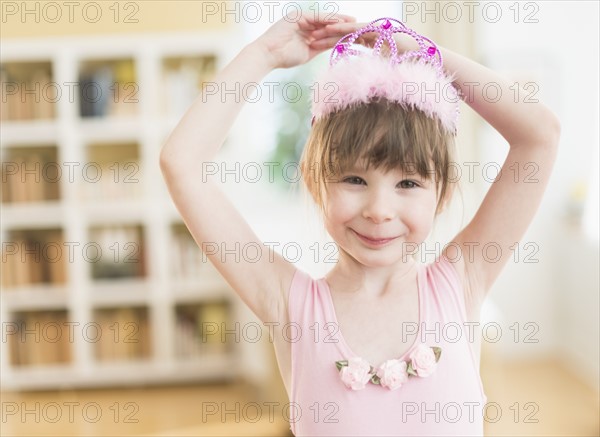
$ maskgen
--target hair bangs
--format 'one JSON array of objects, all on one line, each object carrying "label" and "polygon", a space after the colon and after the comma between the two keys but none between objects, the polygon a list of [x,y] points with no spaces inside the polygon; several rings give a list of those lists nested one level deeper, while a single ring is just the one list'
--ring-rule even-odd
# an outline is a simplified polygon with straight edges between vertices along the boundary
[{"label": "hair bangs", "polygon": [[327,182],[337,182],[342,175],[353,170],[359,171],[374,168],[385,172],[401,170],[406,175],[418,176],[427,181],[434,180],[440,200],[444,198],[447,191],[454,136],[445,131],[441,122],[428,116],[421,111],[382,99],[376,99],[366,104],[361,103],[331,114],[327,117],[319,120],[314,124],[301,160],[301,170],[308,189],[317,204],[323,208],[323,190],[327,191]]},{"label": "hair bangs", "polygon": [[[432,144],[431,137],[432,124],[438,124],[433,120],[419,115],[420,111],[405,108],[397,104],[386,101],[375,101],[368,105],[370,111],[364,111],[364,105],[354,107],[330,116],[325,127],[326,135],[322,159],[329,163],[328,172],[331,178],[354,169],[381,169],[387,172],[400,169],[403,173],[418,175],[425,179],[431,179],[435,171],[432,167],[437,144]],[[429,141],[422,141],[425,137]]]}]

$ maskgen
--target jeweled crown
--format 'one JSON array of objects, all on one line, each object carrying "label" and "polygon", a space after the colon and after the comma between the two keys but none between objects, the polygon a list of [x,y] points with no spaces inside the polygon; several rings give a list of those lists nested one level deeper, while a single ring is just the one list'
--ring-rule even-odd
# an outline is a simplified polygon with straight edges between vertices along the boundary
[{"label": "jeweled crown", "polygon": [[[429,116],[438,118],[447,132],[456,133],[460,98],[451,78],[444,72],[442,56],[436,44],[428,38],[419,34],[394,18],[381,18],[371,22],[366,26],[346,35],[337,42],[331,52],[329,60],[330,68],[318,77],[316,87],[313,87],[313,98],[312,102],[313,122],[331,113],[359,103],[367,103],[376,97],[382,98],[421,110]],[[414,39],[420,48],[399,53],[394,37],[396,33],[406,34]],[[375,43],[371,49],[355,42],[365,33],[378,33]],[[384,42],[389,46],[389,55],[381,54]],[[332,84],[336,85],[334,94],[330,91]]]},{"label": "jeweled crown", "polygon": [[[383,43],[387,42],[391,52],[389,58],[389,63],[399,63],[412,58],[416,58],[422,63],[430,63],[437,70],[440,75],[443,75],[442,60],[442,56],[435,43],[411,29],[407,27],[400,21],[392,18],[381,18],[371,22],[366,26],[341,38],[336,44],[330,55],[330,65],[335,65],[340,59],[347,58],[351,56],[361,55],[362,52],[352,47],[356,40],[366,33],[378,33],[379,36],[372,49],[373,55],[380,55]],[[408,51],[401,55],[398,55],[398,49],[393,34],[396,33],[403,33],[412,37],[419,45],[419,50],[412,51]],[[397,26],[391,23],[397,23]]]}]

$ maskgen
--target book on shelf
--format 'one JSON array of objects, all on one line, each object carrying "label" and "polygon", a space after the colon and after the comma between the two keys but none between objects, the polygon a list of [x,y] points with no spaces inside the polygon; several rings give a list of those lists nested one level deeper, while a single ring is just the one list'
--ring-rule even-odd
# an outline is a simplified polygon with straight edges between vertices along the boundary
[{"label": "book on shelf", "polygon": [[186,225],[176,225],[173,230],[172,245],[169,252],[171,257],[170,261],[172,274],[173,279],[184,280],[199,280],[203,278],[210,278],[219,277],[219,273],[199,247],[185,226]]},{"label": "book on shelf", "polygon": [[115,116],[128,116],[135,115],[137,110],[137,104],[139,103],[140,95],[139,87],[136,79],[135,70],[133,62],[123,60],[115,63],[114,68],[114,76],[115,80],[113,92],[113,98],[109,110],[109,114]]},{"label": "book on shelf", "polygon": [[79,93],[80,113],[81,117],[113,117],[130,116],[136,114],[140,95],[139,88],[135,76],[135,68],[132,60],[121,60],[119,61],[109,61],[82,68],[79,79]]},{"label": "book on shelf", "polygon": [[81,73],[79,82],[80,113],[82,117],[86,117],[105,116],[108,111],[108,106],[110,99],[111,87],[113,83],[113,77],[111,69],[106,65],[90,73]]},{"label": "book on shelf", "polygon": [[216,355],[228,353],[230,343],[235,341],[235,334],[223,335],[226,330],[238,329],[230,324],[229,307],[226,302],[206,302],[208,303],[179,306],[176,310],[175,351],[177,356],[181,358],[187,358],[200,357],[204,355]]},{"label": "book on shelf", "polygon": [[82,200],[118,200],[140,198],[144,182],[143,171],[140,161],[140,145],[136,142],[116,142],[114,143],[97,143],[89,144],[86,148],[86,165],[91,167],[90,175],[79,183],[79,195]]},{"label": "book on shelf", "polygon": [[105,309],[97,310],[95,320],[98,325],[99,333],[95,342],[95,356],[98,361],[128,361],[149,358],[151,353],[150,335],[148,325],[147,308],[124,307],[123,308]]},{"label": "book on shelf", "polygon": [[9,344],[10,364],[14,366],[35,366],[64,363],[69,363],[72,359],[72,337],[69,333],[67,311],[48,311],[22,312],[14,313],[12,322],[6,327],[11,329],[7,334],[7,340]]},{"label": "book on shelf", "polygon": [[[200,306],[199,317],[202,340],[207,353],[225,353],[228,349],[228,342],[235,341],[235,336],[233,336],[234,340],[231,340],[232,334],[223,335],[227,331],[238,330],[229,323],[229,309],[226,303],[207,303]],[[213,334],[209,327],[209,323],[212,328],[218,327],[219,331],[218,334]]]},{"label": "book on shelf", "polygon": [[11,107],[8,96],[6,92],[6,88],[10,82],[9,75],[5,68],[0,65],[0,82],[3,86],[2,92],[0,96],[0,121],[6,121],[11,119],[10,109]]},{"label": "book on shelf", "polygon": [[14,63],[0,67],[0,79],[2,83],[2,91],[0,113],[0,121],[14,121],[44,119],[53,119],[55,115],[55,105],[59,97],[59,88],[52,80],[50,63]]},{"label": "book on shelf", "polygon": [[[115,162],[105,163],[95,163],[98,167],[98,172],[101,176],[96,180],[89,180],[83,181],[80,185],[80,194],[82,198],[86,200],[103,201],[114,201],[130,199],[132,200],[141,198],[142,191],[140,166],[138,161],[130,160],[115,171]],[[126,164],[127,168],[125,172],[123,169]],[[117,166],[121,163],[116,163]],[[115,172],[120,171],[120,173]]]},{"label": "book on shelf", "polygon": [[182,116],[197,97],[207,81],[211,80],[215,73],[216,65],[216,57],[212,55],[189,58],[172,58],[165,60],[163,68],[164,80],[163,78],[164,87],[163,91],[164,107],[166,114],[178,117]]},{"label": "book on shelf", "polygon": [[124,225],[115,226],[111,225],[92,229],[90,233],[90,244],[97,245],[99,254],[91,264],[93,279],[111,279],[141,277],[145,276],[146,272],[145,247],[140,226]]},{"label": "book on shelf", "polygon": [[62,230],[17,230],[9,232],[8,240],[4,242],[4,249],[2,267],[2,286],[7,288],[18,287],[34,284],[48,284],[53,285],[66,283],[66,263],[68,258],[64,256],[66,248],[63,237]]},{"label": "book on shelf", "polygon": [[21,147],[7,149],[5,158],[3,160],[2,203],[19,203],[58,200],[60,196],[59,183],[60,175],[57,168],[56,159],[56,147]]}]

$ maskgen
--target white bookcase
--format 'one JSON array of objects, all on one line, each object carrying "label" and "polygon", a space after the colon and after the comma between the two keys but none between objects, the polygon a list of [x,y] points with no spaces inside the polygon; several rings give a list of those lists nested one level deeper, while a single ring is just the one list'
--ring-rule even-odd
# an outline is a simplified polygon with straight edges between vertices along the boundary
[{"label": "white bookcase", "polygon": [[[1,138],[3,172],[2,229],[1,354],[2,387],[6,389],[36,389],[237,378],[240,374],[240,345],[200,334],[204,326],[245,317],[236,295],[208,261],[203,262],[168,194],[158,165],[159,149],[197,92],[190,95],[190,87],[222,67],[231,57],[224,32],[177,34],[154,34],[3,41],[0,56],[3,84]],[[95,97],[103,81],[111,85],[108,102]],[[31,105],[15,103],[15,98],[31,99],[37,96],[41,100]],[[239,123],[226,142],[235,142]],[[87,82],[90,93],[82,98],[80,91]],[[39,89],[24,87],[28,80],[39,84]],[[26,89],[34,89],[34,94],[22,93]]]}]

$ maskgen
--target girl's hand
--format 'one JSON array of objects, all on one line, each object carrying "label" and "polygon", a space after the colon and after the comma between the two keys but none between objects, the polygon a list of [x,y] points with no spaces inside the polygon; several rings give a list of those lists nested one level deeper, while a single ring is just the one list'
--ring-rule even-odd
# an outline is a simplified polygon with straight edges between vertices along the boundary
[{"label": "girl's hand", "polygon": [[[314,40],[311,44],[311,47],[317,50],[321,49],[332,48],[342,37],[368,25],[368,23],[345,22],[343,23],[334,23],[328,24],[318,29],[314,30],[311,34]],[[376,40],[376,34],[372,33],[365,33],[354,42],[372,48]]]},{"label": "girl's hand", "polygon": [[[369,23],[343,22],[329,24],[313,31],[312,36],[314,40],[310,47],[317,50],[331,48],[344,36],[364,27],[366,27]],[[419,48],[418,44],[410,37],[401,33],[394,33],[394,38],[399,54],[409,50],[415,50]],[[373,32],[369,32],[361,35],[355,42],[369,48],[374,47],[376,41],[380,34]]]},{"label": "girl's hand", "polygon": [[337,23],[342,24],[350,24],[355,22],[355,18],[350,16],[338,14],[331,15],[323,13],[319,15],[312,12],[305,12],[298,21],[293,22],[289,19],[282,18],[271,27],[252,44],[259,47],[267,55],[271,68],[288,68],[303,64],[307,62],[320,53],[333,47],[336,41],[330,42],[332,38],[326,36],[324,41],[320,41],[318,37],[314,37],[314,32],[324,28],[325,26]]}]

